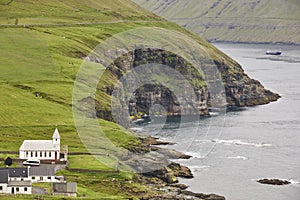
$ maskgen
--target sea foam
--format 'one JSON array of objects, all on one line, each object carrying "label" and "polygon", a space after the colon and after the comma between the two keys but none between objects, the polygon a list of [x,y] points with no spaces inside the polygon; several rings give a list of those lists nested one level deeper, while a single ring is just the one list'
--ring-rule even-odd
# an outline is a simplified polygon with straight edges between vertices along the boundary
[{"label": "sea foam", "polygon": [[229,159],[235,159],[248,160],[249,158],[242,156],[236,156],[234,157],[226,157]]}]

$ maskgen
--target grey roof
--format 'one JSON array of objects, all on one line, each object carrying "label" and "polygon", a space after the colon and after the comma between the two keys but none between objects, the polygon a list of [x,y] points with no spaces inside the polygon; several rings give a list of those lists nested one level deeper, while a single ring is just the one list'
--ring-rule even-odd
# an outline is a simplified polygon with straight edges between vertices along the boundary
[{"label": "grey roof", "polygon": [[51,140],[24,140],[23,144],[21,145],[20,150],[27,151],[25,150],[42,151],[55,151],[60,150],[60,146],[56,145],[53,145],[53,141]]},{"label": "grey roof", "polygon": [[8,169],[0,169],[0,183],[8,183],[8,171],[9,173]]},{"label": "grey roof", "polygon": [[32,165],[29,169],[29,176],[54,176],[55,174],[55,166],[48,166],[32,167]]},{"label": "grey roof", "polygon": [[28,177],[28,168],[9,168],[9,177],[16,177],[14,178],[19,177]]},{"label": "grey roof", "polygon": [[73,182],[68,182],[70,183],[53,183],[53,192],[56,193],[77,193],[77,183]]},{"label": "grey roof", "polygon": [[16,186],[31,187],[32,183],[31,185],[31,181],[9,181],[8,184],[9,187]]}]

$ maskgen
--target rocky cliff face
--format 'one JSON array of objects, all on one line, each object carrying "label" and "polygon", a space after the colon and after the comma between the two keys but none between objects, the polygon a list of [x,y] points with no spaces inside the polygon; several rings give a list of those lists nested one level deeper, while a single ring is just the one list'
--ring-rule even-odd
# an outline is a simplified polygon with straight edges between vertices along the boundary
[{"label": "rocky cliff face", "polygon": [[[119,81],[125,75],[137,67],[146,65],[142,71],[143,75],[139,74],[131,83],[131,87],[137,88],[132,93],[128,99],[124,100],[123,98],[117,99],[117,103],[121,108],[119,116],[126,116],[127,112],[132,116],[136,116],[146,114],[173,116],[188,115],[208,115],[208,92],[203,77],[204,76],[182,58],[169,52],[156,49],[145,49],[139,49],[124,55],[115,61],[113,65],[109,67],[106,71],[107,74],[114,74]],[[194,98],[190,98],[190,91],[181,89],[186,85],[186,81],[192,85],[192,93],[195,95]],[[109,85],[105,89],[109,95],[113,95],[114,85]],[[103,117],[103,111],[99,108],[99,117]],[[180,95],[175,94],[178,88],[181,88]],[[123,88],[125,83],[119,82]],[[169,67],[173,70],[165,71]],[[175,81],[174,77],[179,77]],[[144,80],[149,78],[149,80]]]},{"label": "rocky cliff face", "polygon": [[[162,75],[157,78],[155,75],[163,74],[164,72],[155,72],[155,68],[144,68],[143,72],[146,76],[137,78],[130,84],[132,88],[134,84],[138,85],[126,101],[119,99],[117,104],[124,110],[119,114],[120,118],[129,114],[133,116],[144,114],[151,114],[172,116],[183,115],[209,115],[208,109],[211,105],[211,98],[218,98],[212,96],[207,88],[206,82],[204,78],[205,70],[209,68],[205,62],[201,63],[204,74],[195,69],[193,66],[182,58],[172,53],[157,49],[152,49],[146,48],[136,50],[119,57],[105,72],[114,76],[116,80],[121,80],[124,75],[133,71],[137,67],[153,63],[160,64],[164,66],[168,66],[174,70],[167,76]],[[277,100],[280,96],[266,89],[256,80],[249,78],[239,64],[233,63],[230,65],[220,62],[214,61],[222,77],[226,96],[227,106],[251,106],[265,104]],[[180,85],[182,80],[172,80],[173,74],[178,73],[182,75],[192,87],[195,98],[190,98],[187,91],[185,95],[185,90],[178,96],[169,88],[167,83],[170,82],[169,86],[174,85]],[[113,95],[115,85],[107,85],[105,90],[108,95]],[[104,117],[110,119],[108,112],[103,115],[103,109],[98,106],[98,117]],[[153,84],[144,84],[143,79],[148,76],[152,76]],[[124,86],[125,82],[119,81],[120,86]],[[154,105],[159,105],[158,108],[163,108],[156,110]],[[158,84],[159,81],[167,84]]]},{"label": "rocky cliff face", "polygon": [[228,66],[223,63],[216,63],[221,73],[226,93],[227,105],[230,106],[236,106],[240,107],[245,106],[252,106],[266,104],[278,100],[280,97],[280,95],[272,92],[269,90],[265,89],[263,85],[258,81],[249,77],[244,71],[240,65],[236,63],[234,66]]}]

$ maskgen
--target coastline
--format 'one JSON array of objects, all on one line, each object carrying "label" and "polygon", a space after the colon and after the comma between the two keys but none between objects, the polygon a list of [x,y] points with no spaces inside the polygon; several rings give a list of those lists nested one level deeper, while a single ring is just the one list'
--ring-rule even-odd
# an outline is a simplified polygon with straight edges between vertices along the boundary
[{"label": "coastline", "polygon": [[[169,160],[169,164],[161,169],[149,172],[143,173],[138,174],[138,182],[146,183],[146,185],[150,187],[154,190],[158,191],[156,195],[148,197],[142,197],[141,200],[157,200],[162,199],[183,200],[187,199],[212,200],[225,200],[226,197],[215,194],[210,194],[196,193],[192,191],[188,190],[188,186],[179,182],[178,177],[190,179],[194,178],[190,168]],[[187,155],[172,149],[160,147],[160,146],[165,145],[172,145],[172,143],[159,141],[159,139],[151,136],[143,135],[136,136],[142,141],[143,147],[150,151],[154,151],[159,154],[163,156],[166,160],[173,159],[190,159],[192,156]]]},{"label": "coastline", "polygon": [[300,43],[296,43],[280,42],[246,42],[236,41],[216,40],[218,41],[210,40],[206,40],[210,43],[214,45],[215,44],[233,44],[237,45],[239,44],[243,45],[241,44],[254,45],[272,45],[276,46],[277,45],[292,46],[296,46],[296,47],[300,46]]}]

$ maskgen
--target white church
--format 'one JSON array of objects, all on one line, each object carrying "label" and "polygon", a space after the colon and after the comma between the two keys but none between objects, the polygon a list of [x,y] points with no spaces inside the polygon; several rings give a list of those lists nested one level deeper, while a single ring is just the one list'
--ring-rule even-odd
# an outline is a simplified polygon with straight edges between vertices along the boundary
[{"label": "white church", "polygon": [[49,160],[54,161],[59,160],[66,160],[67,158],[66,151],[62,152],[60,142],[60,135],[58,129],[56,128],[52,137],[52,140],[24,140],[19,150],[19,155],[20,159],[28,159]]}]

